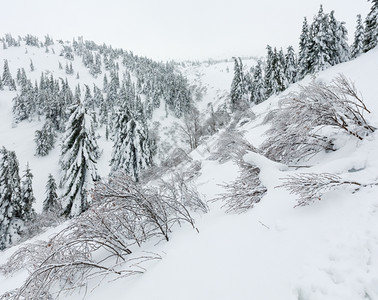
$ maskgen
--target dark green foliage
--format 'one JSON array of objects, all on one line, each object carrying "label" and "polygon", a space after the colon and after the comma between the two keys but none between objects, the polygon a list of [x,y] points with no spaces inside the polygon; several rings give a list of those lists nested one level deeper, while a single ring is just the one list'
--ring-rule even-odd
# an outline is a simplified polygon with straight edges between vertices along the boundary
[{"label": "dark green foliage", "polygon": [[364,45],[364,27],[362,23],[361,14],[357,15],[357,23],[355,32],[354,37],[354,41],[352,47],[351,54],[353,58],[355,58],[360,55],[363,51]]},{"label": "dark green foliage", "polygon": [[32,184],[33,174],[31,173],[31,169],[29,168],[29,164],[27,164],[26,169],[22,178],[21,187],[21,202],[22,206],[21,209],[21,213],[22,219],[26,222],[32,221],[35,217],[35,212],[32,206],[35,201],[35,198],[33,192]]},{"label": "dark green foliage", "polygon": [[114,130],[115,132],[113,149],[111,163],[111,168],[112,172],[123,171],[137,182],[143,169],[146,169],[152,165],[152,147],[148,132],[147,126],[140,120],[131,114],[127,107],[123,107],[117,114],[117,119]]},{"label": "dark green foliage", "polygon": [[365,20],[365,31],[363,47],[363,52],[366,52],[372,49],[377,45],[378,41],[378,0],[368,0],[372,2],[372,6],[370,11]]},{"label": "dark green foliage", "polygon": [[73,107],[69,120],[68,120],[62,145],[60,163],[63,173],[61,180],[61,186],[65,186],[64,201],[64,215],[70,217],[77,216],[87,209],[89,196],[88,192],[93,182],[99,179],[97,172],[96,165],[97,159],[101,156],[94,133],[92,116],[87,111],[86,107],[81,102]]},{"label": "dark green foliage", "polygon": [[13,79],[9,69],[8,60],[5,59],[4,62],[3,71],[2,80],[3,86],[7,86],[11,88]]},{"label": "dark green foliage", "polygon": [[241,58],[235,58],[234,56],[234,75],[231,86],[230,100],[231,102],[231,110],[234,111],[242,108],[246,102],[247,96],[247,89],[244,76],[243,70],[243,66]]},{"label": "dark green foliage", "polygon": [[41,130],[37,130],[35,133],[36,151],[36,155],[41,156],[46,156],[54,147],[55,142],[56,138],[56,135],[53,124],[50,119],[47,119]]},{"label": "dark green foliage", "polygon": [[43,203],[43,212],[46,213],[48,212],[53,213],[58,213],[60,206],[58,202],[57,187],[56,181],[55,181],[54,177],[50,174],[49,173],[48,180],[46,186],[46,197]]},{"label": "dark green foliage", "polygon": [[21,192],[18,161],[15,152],[6,150],[4,147],[0,150],[1,159],[0,157],[0,251],[13,244],[18,238],[22,231],[24,224],[22,213]]}]

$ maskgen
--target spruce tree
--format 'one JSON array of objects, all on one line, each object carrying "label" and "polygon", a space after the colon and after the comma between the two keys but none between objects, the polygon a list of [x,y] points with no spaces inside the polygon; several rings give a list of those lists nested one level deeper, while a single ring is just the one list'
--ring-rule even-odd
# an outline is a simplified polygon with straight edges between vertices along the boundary
[{"label": "spruce tree", "polygon": [[35,198],[33,192],[32,184],[33,174],[32,175],[31,170],[29,167],[29,163],[27,163],[26,169],[22,178],[21,189],[21,202],[22,206],[21,209],[22,219],[25,221],[32,221],[35,217],[35,212],[32,206],[35,201]]},{"label": "spruce tree", "polygon": [[288,84],[291,84],[297,81],[298,71],[298,66],[296,58],[295,52],[292,46],[287,47],[287,51],[285,59],[285,66],[284,71],[286,79]]},{"label": "spruce tree", "polygon": [[35,69],[34,65],[32,60],[30,60],[30,70],[32,73]]},{"label": "spruce tree", "polygon": [[240,58],[235,58],[234,56],[234,75],[231,86],[230,100],[231,102],[231,110],[236,110],[240,108],[243,101],[243,99],[245,95],[245,90],[243,74],[243,66],[242,62]]},{"label": "spruce tree", "polygon": [[331,50],[329,55],[331,60],[329,62],[331,66],[351,60],[350,59],[350,48],[347,41],[348,37],[347,38],[348,33],[346,27],[344,26],[344,22],[337,21],[334,15],[334,10],[329,15],[328,44],[328,48]]},{"label": "spruce tree", "polygon": [[372,6],[370,11],[365,20],[365,30],[364,39],[363,52],[366,52],[372,49],[377,45],[378,41],[378,0],[368,0],[372,2]]},{"label": "spruce tree", "polygon": [[1,159],[0,157],[0,251],[13,244],[18,238],[22,231],[24,224],[22,213],[21,193],[18,161],[15,152],[6,150],[4,147],[0,150]]},{"label": "spruce tree", "polygon": [[329,48],[329,19],[328,15],[324,13],[322,5],[321,4],[318,14],[314,17],[314,21],[311,25],[309,32],[309,37],[310,41],[308,49],[307,57],[308,69],[308,73],[315,73],[326,69],[331,66],[330,61],[330,52],[333,50]]},{"label": "spruce tree", "polygon": [[35,134],[36,150],[36,155],[41,156],[46,156],[54,147],[54,146],[56,139],[56,135],[52,121],[49,119],[47,119],[41,130],[36,130]]},{"label": "spruce tree", "polygon": [[309,35],[309,29],[307,21],[307,18],[304,18],[301,35],[300,36],[299,46],[298,63],[298,80],[303,79],[306,74],[308,74],[309,67],[308,60],[309,42],[310,44]]},{"label": "spruce tree", "polygon": [[86,107],[82,103],[78,103],[72,110],[71,114],[67,123],[61,151],[60,163],[63,173],[60,184],[65,187],[63,214],[70,217],[76,216],[86,210],[88,206],[89,197],[88,192],[94,182],[100,178],[97,173],[96,164],[97,160],[100,156],[99,150],[95,136],[92,117],[87,111]]},{"label": "spruce tree", "polygon": [[363,52],[364,42],[364,27],[362,21],[361,15],[359,13],[357,16],[357,23],[355,32],[354,37],[354,41],[352,46],[351,53],[352,58],[356,58],[358,56]]},{"label": "spruce tree", "polygon": [[2,79],[3,86],[6,86],[11,87],[13,82],[12,82],[13,80],[12,75],[11,75],[7,59],[5,59],[4,62],[3,72]]},{"label": "spruce tree", "polygon": [[114,128],[115,132],[111,163],[111,172],[123,171],[136,181],[138,181],[142,170],[147,168],[152,165],[152,159],[151,142],[149,138],[147,126],[141,121],[131,115],[128,109],[124,106],[119,112],[117,116],[117,121]]},{"label": "spruce tree", "polygon": [[264,83],[263,68],[263,64],[261,60],[258,60],[256,66],[254,67],[253,74],[251,89],[251,94],[250,101],[253,103],[258,104],[266,100],[266,96]]},{"label": "spruce tree", "polygon": [[53,176],[49,173],[48,180],[46,186],[46,197],[43,203],[43,212],[46,213],[56,213],[59,211],[60,207],[58,201],[57,189],[57,185],[55,180]]}]

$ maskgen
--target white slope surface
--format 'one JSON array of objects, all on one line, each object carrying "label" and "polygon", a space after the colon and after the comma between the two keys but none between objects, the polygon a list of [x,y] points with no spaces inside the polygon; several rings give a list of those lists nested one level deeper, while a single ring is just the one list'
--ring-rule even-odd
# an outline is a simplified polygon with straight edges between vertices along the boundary
[{"label": "white slope surface", "polygon": [[[348,187],[326,193],[321,200],[304,207],[295,207],[295,195],[290,195],[288,191],[276,187],[282,183],[282,177],[304,172],[275,163],[255,154],[247,154],[244,159],[261,167],[260,178],[269,191],[254,208],[243,214],[226,214],[219,203],[210,203],[211,212],[205,215],[195,215],[200,234],[186,226],[176,229],[170,242],[150,243],[139,249],[134,249],[134,254],[150,251],[160,254],[162,259],[148,265],[145,274],[109,282],[105,281],[85,298],[91,300],[110,299],[207,300],[211,299],[316,300],[355,300],[378,299],[378,186],[366,187],[355,193]],[[365,183],[378,182],[378,132],[361,141],[340,132],[338,139],[341,149],[332,153],[320,153],[305,163],[310,166],[305,172],[327,172],[336,174],[345,179]],[[378,48],[353,61],[339,65],[320,73],[318,77],[326,82],[331,80],[341,72],[356,83],[356,87],[362,92],[366,104],[372,112],[367,118],[378,128],[378,86],[375,81],[378,76]],[[207,201],[223,191],[219,184],[233,182],[238,176],[238,167],[231,162],[222,164],[208,159],[213,143],[211,138],[206,146],[201,146],[191,155],[202,162],[201,174],[196,180],[197,189]],[[230,68],[231,76],[215,75],[217,69],[224,70],[224,66],[196,66],[192,79],[198,78],[197,73],[201,74],[201,84],[210,90],[199,105],[204,109],[208,102],[219,101],[217,97],[227,94],[233,75]],[[257,117],[238,129],[246,131],[245,137],[257,147],[265,138],[266,125],[260,125],[264,115],[277,105],[278,96],[252,108]],[[5,278],[0,274],[0,293],[21,284],[26,274],[21,273],[12,278]],[[10,129],[1,119],[1,137],[9,132],[23,134],[22,128]],[[1,263],[15,249],[11,249],[0,254]],[[83,295],[74,293],[66,299],[82,299]],[[298,89],[298,85],[293,85],[287,92]],[[312,78],[306,78],[300,84],[307,84]],[[20,144],[15,144],[19,151],[25,151]]]}]

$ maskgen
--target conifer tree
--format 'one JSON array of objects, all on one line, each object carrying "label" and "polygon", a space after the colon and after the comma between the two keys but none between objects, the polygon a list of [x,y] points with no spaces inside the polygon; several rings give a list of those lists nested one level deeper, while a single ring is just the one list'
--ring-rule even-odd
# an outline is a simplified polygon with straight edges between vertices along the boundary
[{"label": "conifer tree", "polygon": [[300,36],[299,46],[298,63],[298,80],[303,79],[306,74],[308,74],[309,66],[308,60],[309,42],[310,44],[309,35],[309,29],[307,21],[307,18],[304,18],[301,35]]},{"label": "conifer tree", "polygon": [[117,121],[115,127],[115,132],[114,143],[111,162],[111,168],[112,172],[123,171],[135,180],[138,181],[142,170],[146,169],[152,165],[152,159],[151,142],[149,138],[147,126],[142,122],[130,114],[129,110],[125,107],[119,111]]},{"label": "conifer tree", "polygon": [[6,86],[11,87],[13,82],[12,82],[13,80],[12,75],[11,75],[7,59],[5,59],[4,62],[3,72],[2,79],[3,86]]},{"label": "conifer tree", "polygon": [[258,104],[266,100],[266,96],[264,83],[263,68],[263,64],[261,60],[258,60],[256,66],[254,67],[253,74],[251,89],[251,94],[250,101],[253,103]]},{"label": "conifer tree", "polygon": [[337,21],[334,15],[334,10],[329,14],[328,45],[329,49],[331,50],[329,55],[330,57],[330,65],[334,65],[345,62],[350,60],[350,49],[348,43],[347,44],[348,36],[347,38],[348,33],[346,27],[344,26],[344,22]]},{"label": "conifer tree", "polygon": [[52,121],[50,119],[46,119],[46,121],[41,130],[37,130],[35,133],[36,151],[36,155],[41,156],[46,156],[54,147],[55,142],[56,138],[56,135]]},{"label": "conifer tree", "polygon": [[35,69],[34,66],[34,65],[32,60],[30,60],[30,69],[32,73]]},{"label": "conifer tree", "polygon": [[287,82],[289,84],[293,83],[297,81],[298,69],[298,67],[295,52],[292,46],[287,47],[287,51],[285,59],[285,66],[284,71]]},{"label": "conifer tree", "polygon": [[329,22],[328,15],[324,13],[322,5],[321,5],[318,13],[315,17],[313,22],[311,25],[309,32],[310,43],[309,44],[307,56],[308,68],[308,73],[315,73],[326,69],[331,66],[330,61],[330,51],[333,49],[329,49]]},{"label": "conifer tree", "polygon": [[91,94],[91,92],[89,86],[85,84],[85,91],[83,103],[87,108],[92,110],[93,111],[95,107],[94,104],[94,100]]},{"label": "conifer tree", "polygon": [[59,211],[60,207],[58,201],[57,189],[57,185],[55,180],[53,176],[49,173],[48,180],[46,186],[46,197],[43,203],[43,212],[47,213],[48,212],[52,213],[56,213]]},{"label": "conifer tree", "polygon": [[27,79],[25,83],[22,84],[21,89],[21,94],[16,96],[13,100],[13,112],[14,118],[16,122],[22,121],[27,119],[32,120],[33,115],[36,110],[36,101],[37,95],[34,94],[34,89],[31,82]]},{"label": "conifer tree", "polygon": [[22,203],[21,211],[22,219],[25,221],[32,221],[35,217],[35,212],[32,206],[35,201],[35,198],[33,192],[32,184],[33,174],[32,175],[31,170],[29,167],[29,163],[27,163],[26,169],[22,178],[21,189],[21,205]]},{"label": "conifer tree", "polygon": [[72,112],[66,126],[65,136],[63,140],[60,161],[61,168],[64,172],[60,184],[65,187],[64,200],[64,215],[71,217],[78,215],[87,209],[89,200],[88,192],[94,182],[100,178],[97,173],[96,164],[97,160],[100,156],[99,150],[95,136],[93,126],[93,121],[91,116],[87,111],[86,107],[80,102],[76,106],[72,107]]},{"label": "conifer tree", "polygon": [[233,111],[239,108],[242,102],[245,95],[245,90],[243,74],[243,66],[242,62],[240,58],[235,58],[234,56],[234,75],[231,86],[230,100],[231,102],[231,108]]},{"label": "conifer tree", "polygon": [[361,15],[359,13],[357,16],[357,23],[355,32],[354,37],[354,41],[352,47],[351,54],[352,58],[356,58],[358,56],[363,52],[364,42],[364,27],[362,21]]},{"label": "conifer tree", "polygon": [[21,193],[19,171],[19,167],[15,152],[6,150],[4,147],[0,150],[1,159],[0,157],[0,251],[13,244],[18,238],[22,231],[24,224],[22,217],[22,212]]},{"label": "conifer tree", "polygon": [[368,0],[372,2],[372,6],[370,11],[365,20],[365,28],[364,41],[363,52],[366,52],[372,49],[377,45],[378,41],[378,0]]}]

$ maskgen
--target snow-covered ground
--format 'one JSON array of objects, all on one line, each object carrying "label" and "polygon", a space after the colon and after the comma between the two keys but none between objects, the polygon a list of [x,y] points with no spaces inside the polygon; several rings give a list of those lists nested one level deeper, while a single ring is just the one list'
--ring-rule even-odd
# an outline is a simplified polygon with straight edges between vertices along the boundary
[{"label": "snow-covered ground", "polygon": [[[326,193],[321,200],[304,207],[296,207],[296,196],[276,186],[282,184],[282,177],[302,173],[303,169],[288,168],[255,154],[246,154],[245,160],[259,166],[261,170],[260,179],[269,190],[261,201],[252,209],[242,214],[226,214],[219,203],[209,203],[210,213],[195,216],[199,233],[188,227],[177,228],[169,242],[149,243],[138,249],[134,249],[134,254],[150,251],[162,255],[162,260],[149,263],[144,274],[109,282],[105,280],[92,292],[86,295],[86,299],[94,300],[105,299],[181,299],[207,300],[211,299],[324,300],[349,300],[378,299],[378,185],[366,187],[356,192],[347,187]],[[320,153],[306,162],[305,173],[333,173],[345,179],[367,183],[378,182],[378,132],[361,141],[340,131],[337,140],[341,148],[333,153]],[[0,144],[16,151],[22,168],[28,160],[35,174],[35,192],[39,206],[43,198],[45,179],[50,171],[56,175],[58,171],[56,163],[59,152],[56,148],[47,158],[34,158],[33,131],[42,124],[37,122],[18,124],[16,128],[11,128],[10,92],[0,92]],[[378,127],[378,86],[376,82],[378,75],[378,48],[350,62],[338,65],[316,75],[318,79],[330,81],[340,73],[354,81],[372,114],[365,116],[373,126]],[[201,175],[196,179],[196,186],[205,200],[211,200],[224,190],[219,184],[233,182],[238,176],[238,167],[231,161],[222,164],[209,158],[214,149],[216,135],[192,152],[191,156],[202,163]],[[233,62],[189,67],[186,74],[193,84],[205,87],[203,98],[197,105],[203,112],[211,101],[215,107],[226,99],[232,79],[233,71]],[[260,124],[270,109],[276,108],[279,97],[273,97],[252,109],[257,117],[236,129],[245,131],[245,137],[256,147],[266,138],[265,132],[268,126]],[[10,278],[0,275],[0,294],[22,283],[26,276],[25,272],[21,272]],[[11,248],[0,254],[0,264],[15,250]],[[83,295],[74,293],[66,299],[82,299]],[[311,81],[310,75],[299,83],[305,85]],[[298,84],[294,84],[285,93],[297,90]],[[107,172],[105,164],[100,162],[100,171]],[[37,59],[34,63],[38,69]]]}]

